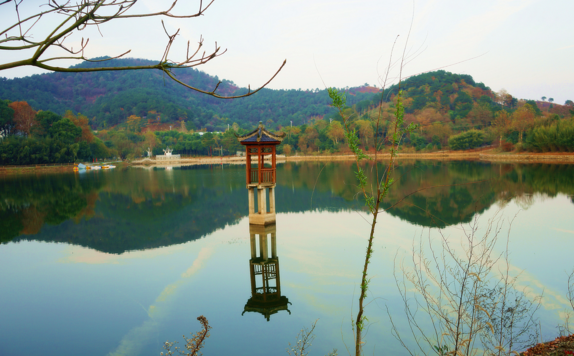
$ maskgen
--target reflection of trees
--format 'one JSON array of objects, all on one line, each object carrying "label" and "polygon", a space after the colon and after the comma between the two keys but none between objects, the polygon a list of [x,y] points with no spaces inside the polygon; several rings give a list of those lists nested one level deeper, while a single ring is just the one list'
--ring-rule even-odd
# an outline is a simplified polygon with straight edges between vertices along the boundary
[{"label": "reflection of trees", "polygon": [[[214,166],[196,166],[167,172],[156,168],[147,171],[133,168],[107,172],[89,172],[82,175],[65,174],[34,177],[11,177],[3,179],[0,185],[0,241],[7,242],[23,234],[36,240],[72,243],[111,253],[121,253],[128,250],[145,249],[181,243],[200,238],[237,221],[248,214],[244,166]],[[544,164],[497,164],[463,161],[402,161],[397,167],[397,180],[384,203],[384,209],[405,198],[388,213],[412,223],[427,226],[445,226],[470,221],[475,213],[483,211],[496,202],[503,205],[513,200],[524,208],[532,204],[534,195],[554,197],[559,193],[574,196],[574,185],[571,180],[574,172],[574,166]],[[349,162],[303,162],[278,165],[276,198],[278,213],[291,212],[361,210],[364,203],[357,199],[353,165]],[[433,187],[406,197],[410,193],[423,187]]]},{"label": "reflection of trees", "polygon": [[[495,199],[494,193],[491,189],[491,181],[495,176],[491,165],[480,162],[458,161],[449,162],[433,161],[420,161],[412,163],[404,163],[396,168],[399,178],[394,188],[389,193],[382,206],[387,209],[405,196],[407,197],[395,207],[389,210],[389,213],[415,224],[434,227],[441,227],[470,221],[474,214],[483,211],[494,203]],[[422,190],[410,196],[413,191]]]},{"label": "reflection of trees", "polygon": [[103,180],[87,180],[72,174],[41,176],[39,177],[22,176],[5,178],[0,185],[0,212],[3,228],[0,229],[0,240],[7,242],[21,234],[30,235],[37,234],[44,224],[57,225],[79,215],[90,217],[89,210],[95,206],[96,191],[103,184]]},{"label": "reflection of trees", "polygon": [[[525,209],[533,203],[535,194],[553,197],[560,193],[574,196],[574,185],[570,178],[574,172],[574,166],[557,164],[495,164],[479,161],[427,161],[401,161],[397,167],[397,180],[384,203],[385,209],[407,196],[400,204],[389,210],[390,214],[418,225],[443,227],[449,225],[469,222],[475,213],[480,213],[496,202],[503,205],[513,200]],[[353,164],[349,162],[307,162],[303,163],[288,163],[278,174],[278,194],[285,193],[284,188],[299,190],[315,190],[312,206],[321,209],[362,209],[362,203],[356,200],[356,190]],[[301,197],[301,204],[293,204],[308,210],[310,205],[310,197]],[[281,207],[289,211],[290,207],[283,205],[287,197],[277,197]],[[406,196],[418,190],[414,195]]]}]

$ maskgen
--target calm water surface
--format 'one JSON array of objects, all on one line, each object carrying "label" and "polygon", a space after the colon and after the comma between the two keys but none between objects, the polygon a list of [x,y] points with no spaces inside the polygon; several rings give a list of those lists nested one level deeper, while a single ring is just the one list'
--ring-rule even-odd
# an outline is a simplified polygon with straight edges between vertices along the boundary
[{"label": "calm water surface", "polygon": [[[281,355],[300,329],[319,319],[311,355],[323,355],[335,348],[345,354],[344,338],[349,346],[352,342],[350,324],[369,228],[361,200],[357,200],[357,190],[351,163],[289,163],[278,166],[276,243],[280,266],[281,294],[287,302],[266,313],[246,306],[251,297],[250,234],[244,166],[175,167],[171,169],[131,168],[73,174],[7,177],[0,179],[0,342],[0,355],[159,355],[166,340],[182,341],[181,335],[199,331],[198,315],[205,315],[213,328],[204,350],[204,355]],[[399,328],[407,327],[392,273],[395,257],[406,256],[419,236],[438,236],[439,229],[452,240],[461,239],[463,226],[477,218],[483,227],[494,214],[514,220],[510,235],[511,268],[521,272],[518,283],[531,297],[544,290],[544,298],[538,314],[545,338],[555,337],[566,308],[566,272],[574,269],[574,165],[533,165],[419,161],[402,163],[397,170],[397,180],[385,208],[421,187],[433,187],[409,196],[379,219],[371,269],[371,303],[367,311],[371,325],[367,338],[367,352],[406,353],[390,333],[387,306]]]}]

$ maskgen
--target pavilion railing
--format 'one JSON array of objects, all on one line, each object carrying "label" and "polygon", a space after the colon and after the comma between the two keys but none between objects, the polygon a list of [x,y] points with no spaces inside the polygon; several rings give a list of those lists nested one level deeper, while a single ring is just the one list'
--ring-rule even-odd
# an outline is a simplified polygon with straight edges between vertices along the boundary
[{"label": "pavilion railing", "polygon": [[252,168],[250,172],[250,184],[258,183],[258,169],[254,169]]},{"label": "pavilion railing", "polygon": [[273,169],[261,169],[261,183],[274,183],[274,176],[275,170]]},{"label": "pavilion railing", "polygon": [[259,169],[251,168],[250,173],[250,180],[249,184],[260,184],[271,183],[271,184],[275,183],[275,170],[271,168],[272,169],[261,169],[261,181],[259,181]]}]

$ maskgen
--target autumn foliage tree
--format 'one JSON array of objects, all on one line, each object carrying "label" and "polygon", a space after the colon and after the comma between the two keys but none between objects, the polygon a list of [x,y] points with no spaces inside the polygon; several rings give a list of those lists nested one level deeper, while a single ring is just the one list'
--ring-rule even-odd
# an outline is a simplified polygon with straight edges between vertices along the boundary
[{"label": "autumn foliage tree", "polygon": [[342,124],[338,121],[334,120],[336,121],[331,122],[327,130],[327,137],[332,140],[335,144],[336,145],[338,145],[339,141],[342,141],[344,137],[345,133]]},{"label": "autumn foliage tree", "polygon": [[23,101],[19,101],[10,103],[9,105],[14,111],[14,115],[15,129],[20,132],[29,135],[32,127],[34,124],[36,113],[30,106],[27,102]]},{"label": "autumn foliage tree", "polygon": [[374,134],[373,128],[370,121],[368,120],[357,120],[356,123],[357,130],[361,139],[363,142],[364,147],[369,147],[369,139],[373,144]]},{"label": "autumn foliage tree", "polygon": [[491,110],[485,105],[475,103],[472,109],[468,115],[470,119],[473,124],[483,126],[481,127],[486,127],[492,120],[493,115]]},{"label": "autumn foliage tree", "polygon": [[502,146],[502,137],[510,130],[512,122],[511,118],[505,110],[501,110],[496,114],[491,126],[491,128],[495,134],[499,137],[499,145]]},{"label": "autumn foliage tree", "polygon": [[523,133],[534,125],[534,117],[535,119],[534,109],[530,105],[526,104],[517,109],[512,115],[512,125],[519,133],[519,143],[522,143],[523,137]]},{"label": "autumn foliage tree", "polygon": [[308,126],[305,131],[299,138],[299,146],[301,150],[305,151],[310,150],[308,151],[313,151],[317,149],[316,140],[318,138],[318,134],[314,127]]},{"label": "autumn foliage tree", "polygon": [[127,118],[127,124],[130,129],[135,132],[138,129],[141,122],[142,118],[135,115],[132,115]]},{"label": "autumn foliage tree", "polygon": [[94,141],[95,137],[89,125],[89,119],[85,116],[81,114],[75,115],[69,110],[65,112],[64,118],[70,119],[75,126],[79,127],[82,131],[80,140],[88,143],[92,143]]}]

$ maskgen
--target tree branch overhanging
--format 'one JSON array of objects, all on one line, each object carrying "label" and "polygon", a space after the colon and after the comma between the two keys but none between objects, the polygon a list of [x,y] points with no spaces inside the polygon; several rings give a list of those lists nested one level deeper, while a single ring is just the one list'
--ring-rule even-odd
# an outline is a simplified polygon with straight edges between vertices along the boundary
[{"label": "tree branch overhanging", "polygon": [[[188,41],[185,59],[177,61],[170,59],[169,55],[172,46],[181,29],[170,34],[162,21],[162,26],[168,39],[165,49],[158,63],[154,65],[115,67],[68,68],[46,63],[57,60],[81,60],[91,62],[100,62],[121,58],[130,53],[131,49],[121,54],[104,59],[94,60],[86,57],[85,51],[89,43],[89,38],[82,37],[80,47],[75,49],[63,43],[75,33],[85,30],[89,26],[96,26],[99,31],[99,26],[107,22],[118,19],[129,19],[151,17],[165,17],[182,19],[202,16],[215,0],[208,1],[205,5],[203,0],[199,0],[199,8],[196,13],[179,15],[172,12],[178,2],[176,0],[164,11],[149,13],[129,14],[128,12],[139,0],[81,0],[75,3],[68,1],[61,3],[51,0],[44,4],[48,9],[22,19],[20,13],[20,6],[24,0],[0,0],[0,6],[13,3],[16,17],[16,22],[0,32],[0,51],[16,51],[30,49],[35,49],[35,53],[26,59],[5,63],[0,63],[0,71],[25,66],[32,66],[56,72],[86,72],[155,69],[162,71],[179,84],[203,94],[223,99],[231,99],[251,96],[269,84],[285,66],[286,60],[269,80],[256,90],[251,90],[250,85],[247,94],[231,96],[223,96],[216,93],[221,82],[217,84],[213,90],[204,90],[178,80],[173,73],[173,69],[190,68],[205,64],[225,53],[216,43],[213,52],[200,51],[203,46],[203,36],[199,41],[196,49],[190,55],[190,42]],[[53,19],[60,15],[61,22],[42,40],[34,41],[30,32],[42,19],[49,17]],[[49,48],[58,48],[66,53],[62,56],[57,56],[45,58],[44,55]]]}]

